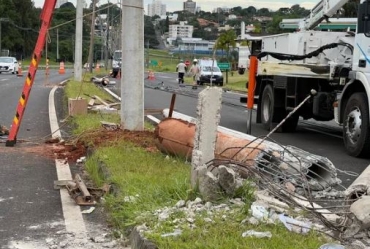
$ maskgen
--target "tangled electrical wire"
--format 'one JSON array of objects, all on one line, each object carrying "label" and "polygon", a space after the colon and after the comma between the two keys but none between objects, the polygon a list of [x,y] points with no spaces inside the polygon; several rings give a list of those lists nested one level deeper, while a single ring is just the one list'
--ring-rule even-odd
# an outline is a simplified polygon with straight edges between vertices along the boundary
[{"label": "tangled electrical wire", "polygon": [[[340,240],[342,232],[346,230],[350,225],[347,217],[350,213],[349,209],[350,205],[341,193],[344,193],[345,188],[336,177],[338,172],[336,168],[330,166],[331,162],[324,157],[316,156],[291,146],[284,146],[270,139],[266,142],[273,142],[276,146],[272,149],[258,146],[260,140],[266,141],[267,137],[258,137],[241,147],[234,147],[228,148],[221,152],[216,159],[209,161],[206,165],[211,172],[221,165],[225,165],[230,168],[234,169],[243,179],[252,179],[256,184],[259,190],[264,190],[271,196],[282,202],[288,204],[292,209],[296,207],[307,212],[320,221],[326,228],[332,232],[328,235]],[[333,191],[334,195],[330,195],[325,198],[319,197],[321,193],[329,193]],[[352,175],[355,173],[341,171],[342,174]],[[233,155],[231,158],[224,154]],[[254,156],[249,156],[254,152]]]}]

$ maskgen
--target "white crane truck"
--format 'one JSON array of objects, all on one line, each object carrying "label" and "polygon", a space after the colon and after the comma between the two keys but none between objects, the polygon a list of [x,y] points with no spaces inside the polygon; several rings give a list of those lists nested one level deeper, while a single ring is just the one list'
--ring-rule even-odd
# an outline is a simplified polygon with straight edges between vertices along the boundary
[{"label": "white crane truck", "polygon": [[312,88],[318,93],[296,111],[281,127],[281,131],[290,132],[296,129],[299,117],[321,121],[327,121],[334,120],[343,127],[343,137],[345,148],[349,155],[359,157],[370,156],[370,117],[369,113],[370,103],[370,0],[359,0],[356,32],[346,31],[342,32],[320,31],[314,30],[317,25],[337,13],[349,0],[322,0],[311,11],[309,16],[301,20],[299,25],[300,29],[295,32],[261,37],[260,47],[256,77],[255,98],[257,106],[257,123],[261,123],[266,129],[270,130],[281,121],[310,94]]}]

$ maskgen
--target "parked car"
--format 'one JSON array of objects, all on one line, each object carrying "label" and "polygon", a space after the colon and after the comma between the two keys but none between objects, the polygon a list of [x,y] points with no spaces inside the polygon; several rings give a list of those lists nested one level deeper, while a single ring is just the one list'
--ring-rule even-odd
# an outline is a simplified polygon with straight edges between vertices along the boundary
[{"label": "parked car", "polygon": [[4,72],[11,73],[13,74],[18,73],[19,65],[19,64],[16,58],[14,57],[0,57],[0,74]]}]

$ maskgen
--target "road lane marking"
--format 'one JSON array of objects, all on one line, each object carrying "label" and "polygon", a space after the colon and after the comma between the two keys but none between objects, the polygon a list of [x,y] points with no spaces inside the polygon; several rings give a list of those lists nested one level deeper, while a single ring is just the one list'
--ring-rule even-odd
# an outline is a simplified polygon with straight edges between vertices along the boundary
[{"label": "road lane marking", "polygon": [[[60,191],[62,207],[64,219],[65,221],[66,231],[75,234],[77,238],[83,239],[87,238],[87,232],[86,228],[81,211],[80,207],[73,201],[66,189],[62,188],[61,187]],[[52,135],[53,138],[62,138],[58,123],[57,118],[55,107],[54,96],[55,92],[58,87],[56,85],[51,91],[49,95],[49,118]],[[72,176],[68,162],[56,159],[56,168],[58,180],[72,180]]]}]

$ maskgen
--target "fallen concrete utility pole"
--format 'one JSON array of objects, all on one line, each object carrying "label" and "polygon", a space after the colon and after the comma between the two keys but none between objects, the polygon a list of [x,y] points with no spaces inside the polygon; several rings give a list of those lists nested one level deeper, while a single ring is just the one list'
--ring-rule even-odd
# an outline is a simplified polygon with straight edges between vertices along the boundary
[{"label": "fallen concrete utility pole", "polygon": [[350,202],[353,202],[360,198],[361,196],[366,195],[370,195],[370,164],[356,179],[346,190],[345,193],[345,199]]},{"label": "fallen concrete utility pole", "polygon": [[[306,152],[300,149],[290,146],[284,146],[268,141],[262,140],[250,135],[235,131],[219,126],[218,131],[215,153],[216,158],[228,159],[240,162],[249,167],[255,167],[271,176],[280,180],[288,176],[290,180],[294,185],[315,190],[322,190],[340,183],[335,166],[326,158]],[[195,119],[177,112],[172,112],[173,119],[165,119],[159,123],[156,129],[157,146],[161,151],[190,159],[192,150],[194,145],[195,124]],[[165,109],[162,114],[167,117],[170,109]],[[239,172],[242,176],[244,172]]]}]

